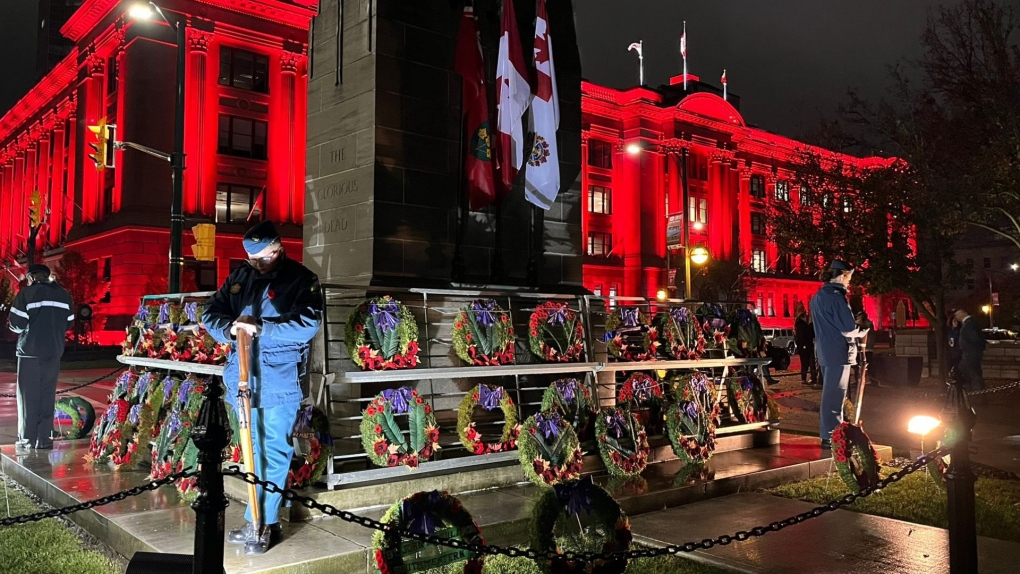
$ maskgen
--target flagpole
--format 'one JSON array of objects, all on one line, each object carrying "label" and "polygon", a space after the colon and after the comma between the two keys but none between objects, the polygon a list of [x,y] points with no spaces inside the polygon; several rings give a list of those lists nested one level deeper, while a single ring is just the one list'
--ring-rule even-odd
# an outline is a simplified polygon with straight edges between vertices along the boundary
[{"label": "flagpole", "polygon": [[644,87],[643,70],[643,40],[639,40],[639,51],[638,49],[639,57],[639,85]]},{"label": "flagpole", "polygon": [[728,100],[727,93],[727,84],[726,71],[724,68],[722,77],[723,93],[723,97],[724,101]]},{"label": "flagpole", "polygon": [[686,91],[688,87],[687,82],[688,69],[687,68],[686,43],[686,21],[684,21],[683,26],[683,33],[682,37],[684,41],[684,45],[682,50],[683,62],[684,89]]}]

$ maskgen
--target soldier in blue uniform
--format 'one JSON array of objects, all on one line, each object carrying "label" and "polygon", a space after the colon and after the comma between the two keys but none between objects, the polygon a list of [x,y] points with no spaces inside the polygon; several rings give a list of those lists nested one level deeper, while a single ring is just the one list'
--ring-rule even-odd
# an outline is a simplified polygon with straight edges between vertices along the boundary
[{"label": "soldier in blue uniform", "polygon": [[[236,345],[236,332],[246,330],[253,336],[249,384],[252,408],[251,422],[256,475],[281,487],[285,487],[293,452],[292,431],[302,398],[301,379],[305,376],[310,342],[320,327],[323,309],[322,295],[316,275],[286,255],[273,222],[265,221],[251,228],[242,240],[249,261],[234,270],[220,289],[206,303],[202,318],[203,325],[217,341]],[[260,507],[261,529],[257,533],[252,522],[251,508],[246,512],[247,526],[229,533],[228,541],[245,545],[245,555],[264,554],[280,537],[279,510],[283,497],[258,488],[258,499]],[[223,374],[227,400],[236,408],[239,368],[236,352],[231,352]]]},{"label": "soldier in blue uniform", "polygon": [[857,346],[855,340],[867,334],[868,330],[859,327],[856,323],[847,298],[847,290],[853,274],[853,267],[843,261],[835,260],[831,265],[829,272],[830,278],[811,299],[810,308],[814,328],[816,355],[821,371],[823,383],[822,398],[820,409],[820,435],[822,448],[830,448],[831,433],[843,420],[843,406],[846,398],[851,366],[856,364]]}]

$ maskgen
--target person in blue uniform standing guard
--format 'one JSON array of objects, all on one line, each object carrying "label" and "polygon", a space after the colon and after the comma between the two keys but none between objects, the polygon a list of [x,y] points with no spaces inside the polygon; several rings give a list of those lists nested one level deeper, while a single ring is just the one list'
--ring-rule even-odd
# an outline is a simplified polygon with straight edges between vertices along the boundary
[{"label": "person in blue uniform standing guard", "polygon": [[854,271],[852,266],[845,262],[837,260],[831,264],[829,271],[829,281],[822,286],[811,299],[810,308],[814,328],[816,355],[823,379],[822,399],[820,409],[820,435],[822,448],[830,448],[832,431],[843,421],[843,406],[846,398],[851,366],[856,364],[857,346],[855,340],[867,334],[868,330],[859,327],[856,323],[847,298],[847,290]]},{"label": "person in blue uniform standing guard", "polygon": [[[322,321],[323,301],[317,276],[298,262],[287,257],[273,222],[265,221],[250,229],[243,238],[243,246],[249,257],[248,262],[233,271],[222,286],[205,304],[201,321],[211,336],[234,347],[225,365],[223,377],[227,400],[236,408],[239,372],[236,348],[236,333],[243,329],[252,336],[249,388],[251,392],[251,424],[256,476],[281,487],[285,487],[293,453],[292,432],[303,395],[300,380],[305,376],[310,344]],[[228,533],[230,543],[244,544],[245,555],[263,554],[282,537],[279,514],[283,496],[259,490],[257,495],[262,526],[255,532],[250,506],[246,513],[247,524],[242,528]]]}]

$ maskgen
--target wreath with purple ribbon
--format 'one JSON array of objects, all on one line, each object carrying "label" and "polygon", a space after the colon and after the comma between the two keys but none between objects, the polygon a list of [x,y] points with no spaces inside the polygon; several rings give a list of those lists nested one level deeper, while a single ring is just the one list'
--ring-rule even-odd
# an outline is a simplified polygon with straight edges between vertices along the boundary
[{"label": "wreath with purple ribbon", "polygon": [[300,409],[294,425],[292,435],[297,444],[291,463],[291,468],[288,474],[288,488],[299,488],[313,484],[319,480],[326,469],[328,459],[331,455],[333,442],[330,434],[328,417],[318,408],[308,405]]},{"label": "wreath with purple ribbon", "polygon": [[737,418],[742,423],[753,423],[767,421],[769,417],[768,408],[768,395],[760,379],[749,371],[744,371],[729,379],[726,384],[729,403]]},{"label": "wreath with purple ribbon", "polygon": [[597,409],[593,393],[589,385],[585,384],[574,378],[557,379],[544,391],[541,406],[542,411],[556,411],[569,421],[580,436],[592,420]]},{"label": "wreath with purple ribbon", "polygon": [[702,331],[701,324],[686,307],[672,307],[667,310],[663,311],[658,314],[654,323],[658,325],[665,343],[664,347],[667,354],[677,360],[697,360],[704,356],[706,343]]},{"label": "wreath with purple ribbon", "polygon": [[584,356],[584,327],[576,312],[571,309],[566,302],[548,301],[538,305],[529,320],[529,347],[535,356],[547,362],[572,362],[581,361]]},{"label": "wreath with purple ribbon", "polygon": [[[413,469],[432,458],[439,447],[439,427],[431,408],[417,392],[409,387],[403,387],[396,389],[387,389],[375,397],[364,410],[360,428],[364,450],[372,462],[379,466],[406,466]],[[407,439],[397,422],[395,416],[407,414],[409,431]]]},{"label": "wreath with purple ribbon", "polygon": [[698,319],[701,323],[701,329],[708,340],[708,344],[714,344],[715,348],[723,349],[727,349],[727,339],[730,333],[731,329],[730,323],[723,308],[719,304],[713,303],[705,303],[698,308],[695,314]]},{"label": "wreath with purple ribbon", "polygon": [[702,464],[710,459],[716,447],[716,430],[720,422],[720,408],[715,398],[715,384],[703,373],[696,371],[675,380],[672,385],[675,402],[666,413],[667,434],[674,452],[678,457],[690,464]]},{"label": "wreath with purple ribbon", "polygon": [[[458,408],[458,434],[462,444],[469,452],[479,455],[515,449],[522,426],[518,424],[517,409],[510,395],[503,387],[480,384],[465,395]],[[482,434],[477,431],[476,423],[472,420],[476,405],[490,412],[501,408],[504,421],[502,433],[498,441],[486,442],[482,440]]]},{"label": "wreath with purple ribbon", "polygon": [[555,411],[542,411],[525,420],[518,442],[519,459],[525,474],[531,481],[540,486],[550,486],[564,482],[575,480],[581,476],[583,455],[578,438],[570,423]]},{"label": "wreath with purple ribbon", "polygon": [[607,350],[616,358],[628,361],[640,361],[655,360],[658,350],[661,345],[658,329],[649,324],[648,316],[637,307],[620,307],[608,315],[605,326],[606,332],[602,340],[607,343]]},{"label": "wreath with purple ribbon", "polygon": [[625,381],[618,392],[617,403],[626,408],[650,406],[661,404],[664,395],[660,383],[645,372],[636,372]]},{"label": "wreath with purple ribbon", "polygon": [[650,449],[647,437],[647,433],[636,417],[628,411],[618,407],[609,407],[601,410],[596,420],[596,432],[600,454],[609,474],[613,476],[638,476],[646,467]]},{"label": "wreath with purple ribbon", "polygon": [[471,365],[501,365],[514,363],[514,354],[515,336],[509,314],[505,311],[492,299],[480,299],[472,302],[461,310],[454,324],[452,332],[454,350],[460,359]]},{"label": "wreath with purple ribbon", "polygon": [[372,553],[376,566],[381,574],[397,574],[415,571],[423,571],[428,568],[442,566],[465,559],[464,573],[482,574],[484,555],[477,555],[466,550],[443,548],[441,555],[415,559],[416,565],[405,562],[405,556],[428,548],[427,544],[412,540],[404,540],[400,533],[407,530],[420,534],[425,534],[457,539],[469,544],[484,544],[481,529],[458,499],[447,492],[434,491],[428,492],[417,492],[394,503],[381,518],[382,524],[394,524],[394,528],[374,533],[372,541]]},{"label": "wreath with purple ribbon", "polygon": [[363,302],[351,312],[345,330],[345,342],[352,360],[357,366],[364,370],[378,370],[412,368],[418,365],[418,327],[410,310],[400,302],[387,295]]}]

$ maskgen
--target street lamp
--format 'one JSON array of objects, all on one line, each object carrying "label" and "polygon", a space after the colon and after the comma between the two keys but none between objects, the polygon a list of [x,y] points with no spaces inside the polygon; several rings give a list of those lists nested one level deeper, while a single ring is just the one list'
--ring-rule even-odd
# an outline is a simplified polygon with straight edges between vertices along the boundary
[{"label": "street lamp", "polygon": [[170,28],[175,30],[177,51],[175,117],[173,151],[170,158],[172,173],[172,194],[170,228],[170,241],[168,285],[169,292],[176,293],[181,292],[181,274],[184,261],[182,253],[183,235],[183,178],[185,166],[184,141],[185,34],[186,24],[182,16],[175,24],[169,21],[159,6],[152,2],[146,4],[137,4],[131,7],[128,14],[134,20],[151,20],[153,13],[157,14]]},{"label": "street lamp", "polygon": [[701,265],[705,263],[709,258],[709,253],[707,249],[701,246],[699,246],[693,249],[690,254],[690,258],[693,263],[697,265]]}]

